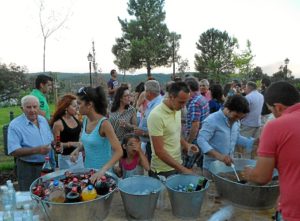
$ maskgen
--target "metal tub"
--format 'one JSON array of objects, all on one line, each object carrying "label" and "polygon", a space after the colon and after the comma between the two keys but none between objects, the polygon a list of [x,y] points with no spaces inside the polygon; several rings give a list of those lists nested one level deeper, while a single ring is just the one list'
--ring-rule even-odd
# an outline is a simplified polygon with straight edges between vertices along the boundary
[{"label": "metal tub", "polygon": [[[227,179],[218,175],[221,173],[233,172],[232,168],[227,166],[223,162],[217,161],[213,161],[210,165],[209,169],[213,176],[215,182],[216,188],[220,196],[225,199],[229,201],[234,205],[238,207],[249,209],[255,209],[260,210],[273,208],[275,206],[277,199],[279,195],[279,185],[269,185],[261,186],[249,183],[243,184],[238,183]],[[245,159],[234,159],[234,163],[237,171],[242,171],[245,166],[255,166],[256,162],[255,160]],[[274,169],[274,177],[278,174]]]},{"label": "metal tub", "polygon": [[[40,178],[31,183],[30,190],[31,196],[38,204],[38,205],[43,212],[47,221],[61,221],[59,220],[68,221],[80,221],[84,220],[93,221],[100,221],[105,219],[108,215],[114,192],[116,188],[111,192],[106,195],[97,198],[93,200],[89,201],[74,203],[56,203],[42,200],[37,196],[32,193],[32,189],[36,184]],[[43,181],[50,180],[55,178],[59,179],[63,177],[66,170],[62,170],[45,175],[42,178]],[[68,170],[75,174],[79,174],[84,173],[90,171],[90,169],[75,169],[73,170]],[[114,174],[107,172],[106,174],[114,178],[117,182],[117,178]]]}]

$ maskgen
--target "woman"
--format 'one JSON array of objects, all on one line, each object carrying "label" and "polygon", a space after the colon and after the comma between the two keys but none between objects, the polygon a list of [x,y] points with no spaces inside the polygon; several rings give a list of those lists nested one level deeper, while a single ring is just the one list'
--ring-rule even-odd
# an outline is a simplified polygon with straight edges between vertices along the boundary
[{"label": "woman", "polygon": [[86,115],[83,120],[83,127],[81,137],[80,139],[83,145],[76,148],[71,155],[71,159],[75,162],[80,151],[84,148],[85,154],[85,160],[84,164],[85,168],[95,168],[100,170],[90,178],[93,183],[104,175],[106,171],[110,169],[122,156],[122,151],[121,146],[117,138],[112,126],[105,116],[107,111],[107,102],[105,93],[102,87],[95,88],[87,87],[80,88],[77,94],[78,98],[79,111],[81,115]]},{"label": "woman", "polygon": [[137,125],[137,122],[136,111],[134,107],[130,105],[130,101],[129,96],[130,96],[130,92],[126,86],[122,86],[117,89],[111,109],[111,112],[109,116],[109,119],[114,129],[118,139],[121,143],[124,137],[127,133],[131,133]]},{"label": "woman", "polygon": [[222,108],[223,108],[223,105],[224,99],[222,86],[218,84],[215,84],[210,87],[210,89],[212,98],[209,102],[210,113],[213,113],[217,111]]},{"label": "woman", "polygon": [[[56,144],[58,141],[62,142],[58,146],[59,151],[62,154],[58,154],[58,165],[60,169],[79,168],[83,168],[83,159],[81,153],[76,163],[70,162],[70,154],[75,150],[77,146],[81,145],[79,138],[81,130],[81,125],[77,118],[75,117],[77,113],[78,106],[77,105],[76,96],[70,94],[66,94],[58,101],[57,105],[56,110],[50,123],[51,124],[55,142]],[[57,138],[61,138],[58,140]]]}]

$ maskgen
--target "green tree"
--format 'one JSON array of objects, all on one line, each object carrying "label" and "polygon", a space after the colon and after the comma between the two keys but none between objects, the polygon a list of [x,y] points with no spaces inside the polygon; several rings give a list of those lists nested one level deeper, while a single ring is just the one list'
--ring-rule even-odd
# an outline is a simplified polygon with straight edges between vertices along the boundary
[{"label": "green tree", "polygon": [[253,67],[253,71],[252,69],[247,76],[247,80],[250,80],[255,82],[260,80],[264,78],[269,78],[269,76],[265,73],[263,73],[263,71],[261,67],[257,66],[254,69]]},{"label": "green tree", "polygon": [[235,66],[238,70],[239,73],[243,79],[250,79],[251,72],[253,68],[253,64],[252,63],[254,56],[252,53],[251,47],[251,43],[248,39],[247,42],[246,49],[239,53],[234,54],[234,62]]},{"label": "green tree", "polygon": [[164,23],[165,17],[165,13],[163,9],[164,4],[164,0],[129,0],[128,5],[128,14],[134,18],[128,22],[127,19],[122,20],[118,18],[123,32],[122,37],[116,40],[116,45],[114,45],[112,51],[116,57],[116,60],[123,60],[117,56],[124,56],[124,54],[118,51],[126,51],[126,56],[130,56],[130,63],[128,68],[137,69],[144,67],[147,67],[147,75],[151,77],[151,68],[156,67],[170,65],[170,59],[172,55],[172,44],[174,37],[169,31],[166,24]]},{"label": "green tree", "polygon": [[13,98],[15,98],[20,99],[19,95],[22,94],[21,92],[28,89],[29,87],[29,83],[26,77],[25,73],[27,72],[27,68],[23,66],[19,66],[15,64],[11,64],[7,66],[6,64],[1,64],[0,62],[0,77],[1,75],[0,82],[0,101],[3,102],[7,101]]},{"label": "green tree", "polygon": [[212,28],[201,34],[199,39],[196,45],[197,49],[201,51],[199,54],[195,54],[195,69],[201,73],[205,75],[206,73],[209,77],[217,81],[219,81],[224,77],[220,75],[228,74],[234,71],[234,61],[233,57],[235,48],[237,44],[237,39],[233,37],[230,37],[226,31],[222,32],[216,29]]}]

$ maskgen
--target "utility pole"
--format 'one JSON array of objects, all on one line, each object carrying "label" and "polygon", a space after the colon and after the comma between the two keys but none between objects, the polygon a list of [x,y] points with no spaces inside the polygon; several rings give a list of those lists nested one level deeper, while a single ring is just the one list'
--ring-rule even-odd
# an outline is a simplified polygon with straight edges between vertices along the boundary
[{"label": "utility pole", "polygon": [[173,42],[172,47],[173,51],[172,55],[173,69],[173,81],[175,78],[175,34],[173,34]]}]

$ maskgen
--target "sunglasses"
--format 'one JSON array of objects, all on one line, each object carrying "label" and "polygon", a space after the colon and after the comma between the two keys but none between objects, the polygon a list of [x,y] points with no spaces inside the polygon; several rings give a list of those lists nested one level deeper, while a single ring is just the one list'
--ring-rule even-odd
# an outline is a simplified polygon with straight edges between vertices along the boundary
[{"label": "sunglasses", "polygon": [[86,93],[86,88],[85,87],[81,87],[78,91],[78,94],[82,94],[83,93],[88,96],[87,91]]}]

